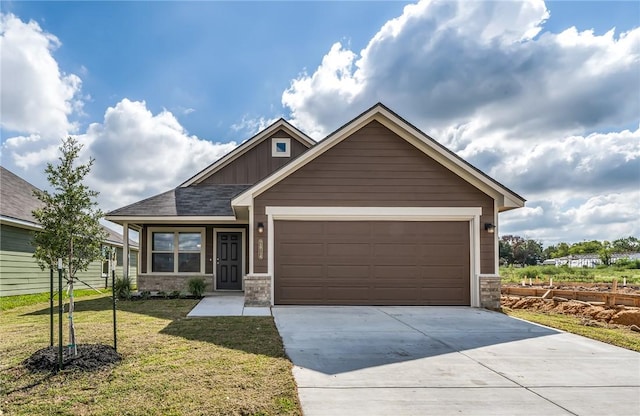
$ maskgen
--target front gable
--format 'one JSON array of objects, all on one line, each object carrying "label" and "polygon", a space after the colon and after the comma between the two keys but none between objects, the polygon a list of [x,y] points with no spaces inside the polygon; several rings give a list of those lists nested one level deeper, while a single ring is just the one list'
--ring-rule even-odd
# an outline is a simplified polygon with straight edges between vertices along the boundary
[{"label": "front gable", "polygon": [[267,199],[290,200],[292,204],[304,206],[312,200],[314,205],[339,206],[392,206],[400,204],[404,206],[466,206],[470,204],[486,206],[488,210],[493,210],[493,198],[464,179],[457,175],[376,120],[373,120],[292,173],[256,197],[255,202]]},{"label": "front gable", "polygon": [[[524,206],[525,200],[521,197],[468,163],[452,152],[381,104],[377,104],[330,135],[300,157],[293,161],[284,168],[267,177],[237,196],[231,201],[234,208],[251,206],[253,199],[277,184],[296,171],[326,153],[330,153],[331,149],[352,136],[358,136],[360,131],[375,121],[378,125],[370,125],[384,127],[411,146],[404,149],[413,147],[449,171],[449,175],[457,176],[485,194],[490,196],[496,201],[497,209],[500,212]],[[403,160],[401,155],[385,154],[383,148],[368,156],[382,158],[389,166],[389,170],[394,171],[393,158],[397,160],[398,164],[403,165],[408,161]],[[360,145],[356,145],[355,154],[361,150]],[[358,165],[351,165],[354,170],[358,169]],[[371,137],[376,138],[376,132]]]},{"label": "front gable", "polygon": [[222,184],[251,185],[256,183],[299,156],[315,144],[313,140],[281,118],[276,122],[248,140],[229,153],[182,184],[181,187]]}]

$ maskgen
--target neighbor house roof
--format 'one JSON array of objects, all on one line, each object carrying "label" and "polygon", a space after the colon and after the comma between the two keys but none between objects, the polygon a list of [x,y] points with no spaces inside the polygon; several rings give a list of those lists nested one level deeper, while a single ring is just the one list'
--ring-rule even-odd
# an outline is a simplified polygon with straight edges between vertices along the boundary
[{"label": "neighbor house roof", "polygon": [[438,162],[482,191],[495,198],[500,212],[524,206],[525,199],[498,182],[470,164],[411,124],[382,104],[378,103],[331,134],[326,138],[282,168],[245,191],[232,200],[232,206],[250,206],[254,198],[282,180],[295,171],[316,158],[358,130],[374,120],[379,122]]},{"label": "neighbor house roof", "polygon": [[[34,195],[34,191],[39,189],[0,165],[0,221],[4,223],[22,228],[27,228],[32,230],[41,228],[36,219],[32,216],[32,211],[42,207],[43,203]],[[121,234],[103,225],[102,228],[106,231],[108,235],[105,241],[112,244],[121,246],[123,243],[123,238]],[[132,247],[137,247],[137,243],[130,239],[128,244]]]},{"label": "neighbor house roof", "polygon": [[283,130],[309,147],[313,146],[317,143],[308,136],[296,128],[284,119],[280,119],[241,144],[232,151],[225,155],[209,166],[196,174],[179,186],[186,187],[199,183],[216,172],[228,165],[245,153],[256,146],[279,130]]},{"label": "neighbor house roof", "polygon": [[107,217],[146,217],[151,215],[155,217],[194,216],[194,217],[211,216],[221,217],[234,215],[231,205],[231,199],[251,185],[233,185],[204,185],[189,187],[179,187],[174,189],[113,211],[108,213]]},{"label": "neighbor house roof", "polygon": [[42,203],[34,196],[33,192],[39,189],[0,165],[0,216],[9,221],[24,222],[26,226],[31,225],[37,225],[37,220],[32,216],[32,211],[42,207]]}]

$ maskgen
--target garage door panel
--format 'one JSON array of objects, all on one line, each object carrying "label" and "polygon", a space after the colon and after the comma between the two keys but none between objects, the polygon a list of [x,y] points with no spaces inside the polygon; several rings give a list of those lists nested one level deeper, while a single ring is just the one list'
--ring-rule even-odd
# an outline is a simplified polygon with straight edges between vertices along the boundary
[{"label": "garage door panel", "polygon": [[348,222],[348,224],[349,232],[345,234],[345,230],[344,226],[347,222],[339,221],[332,222],[321,222],[324,226],[324,233],[332,238],[352,238],[357,241],[363,241],[360,237],[368,237],[364,241],[368,241],[371,233],[371,228],[367,222]]},{"label": "garage door panel", "polygon": [[[338,221],[275,221],[275,304],[393,305],[470,305],[469,222]],[[307,230],[308,234],[301,239],[299,230]]]},{"label": "garage door panel", "polygon": [[322,278],[324,274],[323,266],[315,264],[297,264],[293,265],[282,265],[282,272],[283,276],[290,276],[295,278],[300,277],[304,277],[305,279],[312,278]]},{"label": "garage door panel", "polygon": [[291,300],[292,304],[321,304],[326,297],[326,294],[323,287],[317,286],[304,286],[286,287],[281,288],[281,296]]},{"label": "garage door panel", "polygon": [[370,243],[364,242],[359,242],[356,241],[352,242],[326,242],[326,254],[329,256],[369,256],[371,251]]},{"label": "garage door panel", "polygon": [[372,276],[376,279],[386,279],[391,281],[395,281],[401,278],[406,278],[417,279],[421,277],[421,271],[419,266],[401,264],[399,265],[392,265],[376,266],[372,268]]},{"label": "garage door panel", "polygon": [[419,248],[416,244],[402,243],[385,243],[378,243],[373,245],[373,256],[394,257],[415,257],[419,252]]},{"label": "garage door panel", "polygon": [[336,278],[340,278],[344,279],[353,278],[365,279],[369,277],[371,273],[369,265],[352,265],[354,264],[342,265],[333,264],[326,266],[326,275],[328,279]]},{"label": "garage door panel", "polygon": [[283,252],[291,252],[295,250],[295,256],[306,255],[314,256],[315,255],[323,255],[324,251],[324,244],[320,243],[300,242],[290,243],[284,244],[282,248]]}]

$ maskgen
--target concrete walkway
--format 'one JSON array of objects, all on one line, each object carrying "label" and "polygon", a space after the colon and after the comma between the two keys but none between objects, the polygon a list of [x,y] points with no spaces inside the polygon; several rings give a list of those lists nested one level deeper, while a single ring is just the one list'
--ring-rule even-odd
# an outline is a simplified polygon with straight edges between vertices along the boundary
[{"label": "concrete walkway", "polygon": [[271,316],[271,312],[269,307],[244,307],[244,297],[243,293],[235,292],[220,292],[213,295],[206,296],[188,313],[187,317],[203,317],[226,316]]},{"label": "concrete walkway", "polygon": [[518,320],[496,312],[464,307],[274,307],[272,311],[288,355],[292,361],[304,416],[325,415],[546,415],[640,415],[640,354],[589,339]]}]

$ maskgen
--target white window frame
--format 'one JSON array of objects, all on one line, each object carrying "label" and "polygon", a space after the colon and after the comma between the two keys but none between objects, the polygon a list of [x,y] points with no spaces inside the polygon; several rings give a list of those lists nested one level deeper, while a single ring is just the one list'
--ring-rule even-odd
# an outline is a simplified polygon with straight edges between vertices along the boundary
[{"label": "white window frame", "polygon": [[[291,153],[291,138],[272,138],[272,157],[290,157]],[[280,152],[277,148],[277,144],[285,144],[286,148],[285,152]]]},{"label": "white window frame", "polygon": [[[206,233],[206,227],[149,227],[147,234],[147,274],[176,275],[205,275]],[[200,260],[200,272],[178,272],[179,263],[178,259],[180,251],[179,250],[179,233],[199,233],[201,237]],[[174,233],[174,247],[173,251],[174,257],[174,272],[157,272],[153,271],[153,233]],[[160,252],[164,251],[156,251]]]}]

